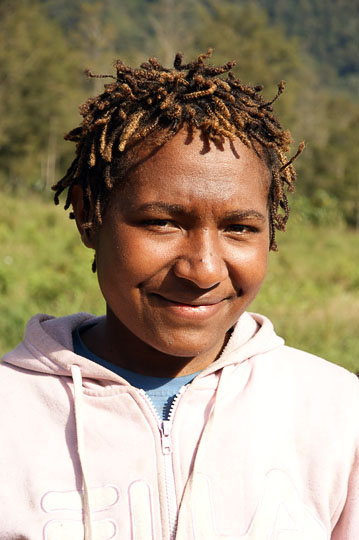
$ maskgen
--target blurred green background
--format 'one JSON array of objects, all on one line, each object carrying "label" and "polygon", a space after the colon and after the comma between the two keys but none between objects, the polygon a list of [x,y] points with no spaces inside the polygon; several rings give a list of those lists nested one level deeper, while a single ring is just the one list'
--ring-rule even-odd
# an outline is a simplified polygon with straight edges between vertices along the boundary
[{"label": "blurred green background", "polygon": [[358,245],[359,213],[358,89],[359,83],[358,50],[359,20],[351,0],[120,0],[86,1],[76,0],[1,0],[0,8],[0,353],[7,351],[21,339],[26,320],[37,311],[60,315],[80,310],[103,314],[104,306],[91,268],[91,254],[80,244],[74,225],[61,210],[52,206],[50,187],[64,172],[74,155],[73,144],[63,141],[63,135],[81,121],[76,107],[90,95],[101,91],[103,80],[86,80],[82,70],[89,68],[96,73],[113,73],[112,63],[117,57],[136,66],[153,54],[169,68],[176,52],[181,50],[188,61],[211,46],[215,48],[213,63],[237,59],[236,74],[246,82],[265,85],[265,97],[272,97],[280,79],[286,79],[288,89],[275,106],[285,128],[290,128],[296,144],[304,139],[308,147],[297,163],[298,177],[297,191],[292,200],[293,211],[287,233],[279,236],[279,253],[271,254],[267,280],[252,309],[268,315],[288,344],[312,352],[355,371],[359,371],[359,249]]}]

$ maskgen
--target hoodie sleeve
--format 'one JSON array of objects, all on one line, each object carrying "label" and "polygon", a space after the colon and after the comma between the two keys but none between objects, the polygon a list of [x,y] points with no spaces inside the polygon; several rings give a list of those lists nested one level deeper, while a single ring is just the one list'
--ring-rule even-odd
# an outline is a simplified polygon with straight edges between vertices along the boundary
[{"label": "hoodie sleeve", "polygon": [[331,540],[352,540],[359,539],[359,459],[357,454],[356,460],[350,478],[346,502],[344,508],[332,534]]},{"label": "hoodie sleeve", "polygon": [[349,479],[346,499],[345,504],[338,521],[332,533],[331,540],[354,540],[359,539],[359,384],[356,384],[356,394],[355,406],[352,411],[355,421],[356,432],[355,455]]}]

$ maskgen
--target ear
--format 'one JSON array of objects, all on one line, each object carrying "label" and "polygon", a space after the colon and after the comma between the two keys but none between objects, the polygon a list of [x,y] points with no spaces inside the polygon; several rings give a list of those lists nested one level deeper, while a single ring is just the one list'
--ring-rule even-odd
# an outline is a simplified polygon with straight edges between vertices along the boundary
[{"label": "ear", "polygon": [[75,185],[72,189],[71,194],[71,202],[76,223],[79,232],[83,243],[87,248],[95,249],[94,234],[89,230],[84,228],[84,224],[86,221],[84,208],[83,195],[83,191],[80,186]]}]

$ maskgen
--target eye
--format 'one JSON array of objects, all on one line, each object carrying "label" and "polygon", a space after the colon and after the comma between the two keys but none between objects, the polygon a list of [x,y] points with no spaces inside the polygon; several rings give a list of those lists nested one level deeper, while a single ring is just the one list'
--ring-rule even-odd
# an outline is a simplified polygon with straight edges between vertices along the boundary
[{"label": "eye", "polygon": [[141,227],[142,227],[150,231],[159,232],[169,232],[175,229],[177,229],[176,225],[170,220],[168,219],[145,219],[140,223]]},{"label": "eye", "polygon": [[257,228],[252,226],[240,224],[233,224],[226,227],[226,231],[238,234],[243,234],[253,232],[257,232]]},{"label": "eye", "polygon": [[150,227],[161,227],[159,228],[166,227],[173,227],[173,223],[168,219],[147,219],[143,221],[142,224],[145,228],[146,226]]},{"label": "eye", "polygon": [[149,219],[144,221],[141,223],[145,226],[151,226],[166,227],[170,225],[170,221],[169,220],[161,219]]}]

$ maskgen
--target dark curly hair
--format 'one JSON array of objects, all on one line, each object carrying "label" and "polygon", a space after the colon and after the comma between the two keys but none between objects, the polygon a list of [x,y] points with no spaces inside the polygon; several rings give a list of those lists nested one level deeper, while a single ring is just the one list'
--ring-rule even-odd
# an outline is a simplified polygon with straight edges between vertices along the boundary
[{"label": "dark curly hair", "polygon": [[53,186],[55,203],[59,204],[59,195],[68,187],[65,209],[70,208],[72,187],[78,185],[82,188],[86,221],[84,227],[88,231],[101,225],[111,191],[125,176],[131,166],[135,165],[136,152],[129,152],[134,145],[148,141],[155,147],[160,147],[173,137],[182,127],[201,130],[214,144],[222,144],[226,138],[234,141],[237,137],[248,147],[259,145],[271,171],[272,178],[268,194],[270,221],[270,249],[276,250],[275,230],[284,230],[288,219],[289,209],[285,188],[292,192],[296,175],[292,163],[303,150],[304,144],[300,144],[297,153],[290,159],[285,158],[291,142],[290,133],[284,129],[273,114],[272,104],[284,90],[284,81],[279,82],[277,95],[268,102],[261,94],[262,86],[247,86],[234,76],[231,70],[236,62],[228,62],[221,66],[213,66],[204,62],[213,54],[211,49],[196,60],[187,64],[182,64],[182,53],[175,55],[174,69],[164,68],[155,58],[151,58],[137,69],[126,66],[120,59],[114,63],[118,75],[95,75],[87,70],[88,77],[111,78],[115,81],[104,85],[104,93],[90,98],[79,108],[83,118],[82,124],[68,133],[64,138],[77,143],[76,156],[64,177]]}]

